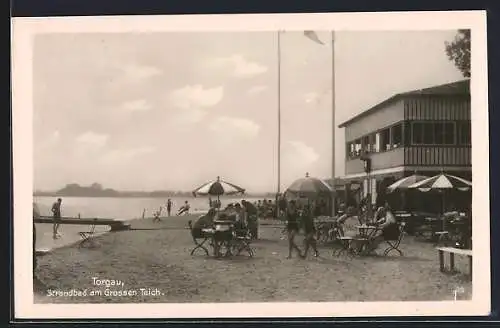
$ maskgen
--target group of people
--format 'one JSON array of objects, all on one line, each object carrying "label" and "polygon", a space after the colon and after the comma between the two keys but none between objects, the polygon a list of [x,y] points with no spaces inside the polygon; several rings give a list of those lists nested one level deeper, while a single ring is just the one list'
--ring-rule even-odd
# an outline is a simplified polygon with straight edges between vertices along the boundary
[{"label": "group of people", "polygon": [[[300,206],[295,200],[291,200],[287,205],[286,214],[286,228],[289,246],[289,250],[287,258],[291,258],[294,250],[297,252],[299,257],[304,258],[306,257],[310,248],[314,250],[314,256],[319,256],[316,238],[316,227],[313,219],[317,216],[315,212],[315,205],[307,204]],[[372,225],[376,227],[375,231],[370,237],[370,252],[375,250],[383,242],[387,240],[394,240],[398,238],[400,233],[399,225],[388,203],[380,207],[376,210],[371,222],[364,222]],[[344,232],[342,227],[346,220],[358,214],[353,207],[349,207],[341,215],[337,216],[336,222],[342,236]],[[295,242],[295,238],[301,229],[301,227],[304,233],[304,252],[302,252]]]},{"label": "group of people", "polygon": [[200,234],[202,229],[213,227],[216,220],[227,221],[232,221],[233,224],[236,230],[243,231],[248,231],[248,233],[252,239],[258,239],[258,220],[257,216],[258,212],[255,205],[243,199],[241,202],[228,204],[222,211],[215,207],[211,207],[208,212],[208,213],[202,216],[194,223],[193,228],[194,233]]}]

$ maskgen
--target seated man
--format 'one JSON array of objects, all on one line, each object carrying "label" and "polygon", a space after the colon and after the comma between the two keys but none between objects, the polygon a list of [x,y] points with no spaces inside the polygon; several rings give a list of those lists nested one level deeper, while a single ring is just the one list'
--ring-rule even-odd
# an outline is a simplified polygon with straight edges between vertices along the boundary
[{"label": "seated man", "polygon": [[384,207],[379,207],[375,215],[376,218],[380,218],[375,223],[375,225],[378,229],[372,238],[371,247],[372,251],[376,249],[383,241],[392,240],[397,240],[399,237],[400,231],[395,217],[390,209],[391,208],[387,205]]},{"label": "seated man", "polygon": [[215,217],[216,211],[215,209],[211,208],[206,215],[204,215],[198,218],[193,227],[193,234],[196,236],[202,236],[202,229],[205,229],[210,228],[213,226],[213,222]]},{"label": "seated man", "polygon": [[185,201],[185,203],[179,210],[177,214],[178,215],[184,214],[187,215],[189,214],[190,207],[190,203],[189,205],[188,201]]}]

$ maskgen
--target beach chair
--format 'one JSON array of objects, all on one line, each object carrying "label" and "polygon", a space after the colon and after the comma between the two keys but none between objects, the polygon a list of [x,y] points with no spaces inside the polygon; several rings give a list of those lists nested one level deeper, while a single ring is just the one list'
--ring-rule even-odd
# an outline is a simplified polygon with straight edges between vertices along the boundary
[{"label": "beach chair", "polygon": [[80,231],[79,234],[82,240],[81,241],[79,244],[79,247],[82,247],[86,245],[93,246],[91,247],[96,246],[96,245],[93,239],[95,235],[95,230],[96,226],[95,224],[91,224],[88,231]]},{"label": "beach chair", "polygon": [[195,247],[191,250],[190,255],[194,255],[195,252],[199,249],[200,249],[204,250],[206,255],[208,256],[209,255],[209,251],[208,250],[204,245],[209,239],[202,231],[193,229],[192,220],[188,220],[188,224],[191,234],[194,244],[195,242]]},{"label": "beach chair", "polygon": [[405,222],[401,222],[400,224],[399,222],[399,234],[397,239],[393,240],[385,240],[388,245],[388,247],[384,250],[383,255],[386,256],[392,251],[397,251],[401,257],[402,255],[403,257],[403,253],[399,248],[400,244],[404,235],[405,226],[406,224]]}]

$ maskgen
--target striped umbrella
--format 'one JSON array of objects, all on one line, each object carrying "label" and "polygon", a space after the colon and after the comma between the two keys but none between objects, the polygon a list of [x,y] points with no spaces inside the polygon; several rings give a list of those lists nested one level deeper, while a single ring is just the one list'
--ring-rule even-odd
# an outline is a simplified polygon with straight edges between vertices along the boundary
[{"label": "striped umbrella", "polygon": [[[472,186],[472,182],[456,176],[448,174],[442,173],[441,174],[428,178],[416,183],[409,186],[408,189],[417,189],[423,192],[438,191],[442,193],[442,213],[444,214],[445,210],[446,196],[446,191],[455,191],[453,190],[466,191],[471,190]],[[446,220],[443,219],[442,224],[443,230],[446,230]]]},{"label": "striped umbrella", "polygon": [[197,188],[192,192],[193,196],[202,195],[210,195],[217,196],[218,200],[221,195],[227,195],[244,194],[245,189],[228,182],[221,180],[219,176],[215,181],[211,181],[204,184]]},{"label": "striped umbrella", "polygon": [[331,194],[333,191],[331,187],[323,180],[311,177],[306,172],[306,177],[299,179],[295,181],[286,189],[285,194],[290,194],[294,196],[301,197],[312,197],[323,194]]},{"label": "striped umbrella", "polygon": [[431,177],[415,183],[407,187],[410,189],[418,188],[420,191],[427,192],[431,190],[452,190],[454,189],[462,191],[469,191],[472,187],[472,182],[456,176],[448,174],[442,173],[441,174]]},{"label": "striped umbrella", "polygon": [[416,183],[426,179],[430,177],[427,176],[426,176],[414,174],[409,176],[408,176],[401,179],[388,186],[387,189],[390,193],[398,189],[407,189],[412,185]]}]

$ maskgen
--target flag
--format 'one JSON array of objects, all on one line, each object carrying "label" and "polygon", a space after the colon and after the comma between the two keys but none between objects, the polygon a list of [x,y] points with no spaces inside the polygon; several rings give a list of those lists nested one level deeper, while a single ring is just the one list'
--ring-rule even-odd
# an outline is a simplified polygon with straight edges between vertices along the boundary
[{"label": "flag", "polygon": [[316,33],[317,32],[311,31],[304,31],[304,35],[311,40],[319,44],[324,45],[324,44],[319,38]]}]

